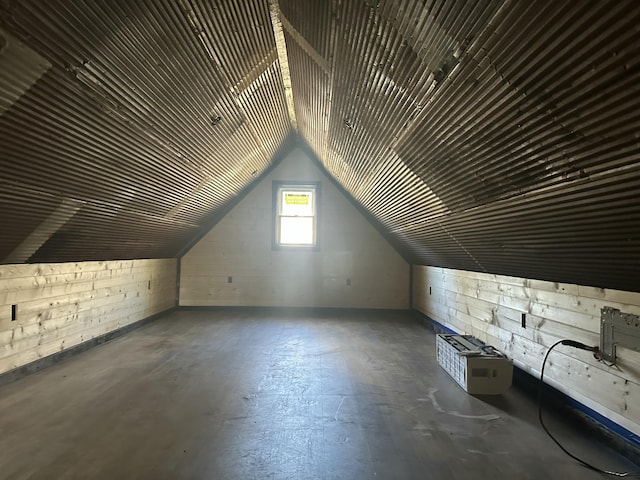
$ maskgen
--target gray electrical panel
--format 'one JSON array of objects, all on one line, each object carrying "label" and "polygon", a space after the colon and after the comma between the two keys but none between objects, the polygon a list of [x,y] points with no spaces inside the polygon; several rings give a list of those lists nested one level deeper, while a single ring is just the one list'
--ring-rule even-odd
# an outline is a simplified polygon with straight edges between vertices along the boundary
[{"label": "gray electrical panel", "polygon": [[601,309],[600,355],[606,360],[615,363],[616,359],[616,346],[620,346],[631,349],[636,351],[640,351],[640,316],[628,313],[624,313],[617,309],[610,307],[605,307]]}]

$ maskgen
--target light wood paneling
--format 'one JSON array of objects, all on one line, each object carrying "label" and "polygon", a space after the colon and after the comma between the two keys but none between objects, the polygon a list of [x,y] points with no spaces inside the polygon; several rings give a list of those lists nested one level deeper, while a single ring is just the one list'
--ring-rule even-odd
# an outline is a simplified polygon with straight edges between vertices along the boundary
[{"label": "light wood paneling", "polygon": [[[330,182],[302,151],[294,150],[269,176],[258,185],[192,249],[181,259],[180,306],[281,306],[371,308],[409,308],[409,265]],[[322,182],[319,215],[319,251],[272,250],[271,234],[272,210],[272,184],[273,180],[288,181],[318,181]],[[232,277],[232,283],[228,283],[228,277]]]},{"label": "light wood paneling", "polygon": [[[139,260],[0,266],[0,374],[107,333],[175,306],[177,269],[176,259],[159,259],[155,260]],[[16,319],[12,320],[12,305],[16,305],[17,313]]]},{"label": "light wood paneling", "polygon": [[[471,334],[499,348],[512,358],[516,365],[539,378],[542,360],[549,346],[561,339],[572,339],[591,345],[599,345],[600,309],[604,306],[610,306],[629,313],[640,314],[640,293],[628,292],[496,275],[423,266],[414,266],[413,308],[460,333]],[[551,355],[545,374],[545,381],[589,407],[635,433],[640,435],[640,353],[622,348],[618,349],[618,370],[596,360],[587,352],[559,345]],[[521,326],[521,314],[526,313],[526,329]]]}]

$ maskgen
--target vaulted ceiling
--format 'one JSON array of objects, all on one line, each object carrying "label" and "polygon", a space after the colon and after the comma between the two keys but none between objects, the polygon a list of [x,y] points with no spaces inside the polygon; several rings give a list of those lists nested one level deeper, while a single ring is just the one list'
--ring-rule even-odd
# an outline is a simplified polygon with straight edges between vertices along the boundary
[{"label": "vaulted ceiling", "polygon": [[0,261],[8,263],[175,256],[217,220],[291,147],[300,142],[412,263],[640,291],[640,1],[624,1],[280,0],[23,0],[0,0]]}]

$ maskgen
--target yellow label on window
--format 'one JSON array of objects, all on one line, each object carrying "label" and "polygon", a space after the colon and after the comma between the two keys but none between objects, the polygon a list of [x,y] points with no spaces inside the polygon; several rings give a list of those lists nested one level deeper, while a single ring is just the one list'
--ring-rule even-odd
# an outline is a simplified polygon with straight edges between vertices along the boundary
[{"label": "yellow label on window", "polygon": [[309,199],[310,195],[306,194],[285,194],[285,203],[288,205],[309,205]]}]

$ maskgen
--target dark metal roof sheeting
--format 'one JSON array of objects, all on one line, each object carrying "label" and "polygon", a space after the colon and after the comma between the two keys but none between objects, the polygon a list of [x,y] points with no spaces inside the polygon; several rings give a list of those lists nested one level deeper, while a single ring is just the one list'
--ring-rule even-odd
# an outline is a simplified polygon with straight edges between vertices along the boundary
[{"label": "dark metal roof sheeting", "polygon": [[196,237],[272,164],[292,132],[271,15],[278,13],[284,36],[298,131],[336,182],[358,202],[387,236],[414,263],[613,288],[640,292],[640,32],[640,2],[633,0],[587,2],[508,0],[258,0],[34,1],[15,2],[0,0],[0,35],[22,40],[34,53],[8,49],[0,75],[1,223],[14,226],[0,237],[0,259],[35,249],[30,261],[172,256]]},{"label": "dark metal roof sheeting", "polygon": [[251,184],[273,163],[274,156],[291,131],[268,9],[264,2],[156,1],[34,1],[0,3],[1,25],[13,37],[51,63],[39,79],[18,95],[9,88],[35,69],[13,61],[0,75],[10,80],[0,84],[0,98],[12,103],[0,116],[0,181],[3,193],[0,221],[3,227],[0,262],[51,215],[62,215],[60,205],[71,199],[82,206],[66,218],[37,251],[33,250],[29,261],[55,261],[172,256],[221,208]]},{"label": "dark metal roof sheeting", "polygon": [[[463,1],[435,0],[359,1],[351,0],[319,2],[326,10],[311,21],[302,14],[299,0],[281,0],[282,15],[291,12],[290,29],[305,38],[315,51],[297,41],[295,33],[287,37],[293,53],[290,65],[295,105],[306,117],[299,128],[326,168],[387,232],[388,237],[405,246],[405,253],[414,263],[613,288],[640,291],[640,94],[640,1]],[[317,91],[324,91],[325,102],[317,100]]]}]

